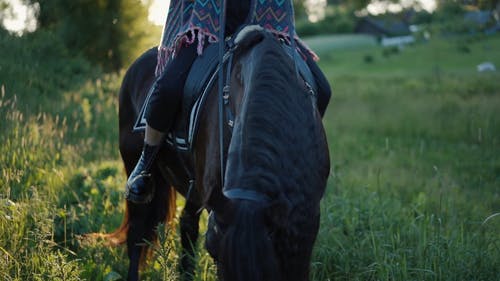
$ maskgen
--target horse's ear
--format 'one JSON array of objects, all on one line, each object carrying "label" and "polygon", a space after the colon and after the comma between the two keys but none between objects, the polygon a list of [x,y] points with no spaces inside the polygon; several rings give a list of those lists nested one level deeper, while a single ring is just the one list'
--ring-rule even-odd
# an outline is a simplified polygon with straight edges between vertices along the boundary
[{"label": "horse's ear", "polygon": [[239,32],[235,38],[234,43],[239,46],[239,48],[243,49],[247,49],[263,40],[265,32],[264,28],[259,25],[249,25],[247,26],[246,26]]}]

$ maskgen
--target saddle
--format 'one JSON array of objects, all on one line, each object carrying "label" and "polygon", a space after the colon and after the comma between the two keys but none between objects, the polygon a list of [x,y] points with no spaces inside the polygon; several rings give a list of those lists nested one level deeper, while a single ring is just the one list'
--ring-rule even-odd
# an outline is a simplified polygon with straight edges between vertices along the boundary
[{"label": "saddle", "polygon": [[[188,136],[194,137],[194,128],[190,129],[190,126],[197,124],[193,118],[197,113],[212,87],[215,80],[219,62],[218,54],[219,44],[209,44],[205,49],[202,55],[198,56],[193,63],[185,83],[184,88],[183,98],[181,103],[181,107],[172,128],[168,134],[167,138],[167,142],[174,146],[179,150],[185,151],[190,150],[190,144],[193,140]],[[145,130],[146,125],[145,114],[146,108],[153,90],[152,86],[148,93],[139,115],[135,123],[133,130],[135,132],[141,132]]]},{"label": "saddle", "polygon": [[[209,44],[205,49],[202,54],[196,58],[192,66],[185,83],[183,98],[180,109],[173,126],[167,137],[167,143],[173,146],[179,151],[191,151],[198,127],[199,115],[218,77],[219,61],[219,44]],[[317,86],[313,75],[306,63],[300,56],[294,55],[294,50],[284,42],[280,44],[286,52],[295,62],[300,75],[311,90],[317,93]],[[150,90],[133,129],[135,132],[144,131],[146,124],[145,115],[145,109],[152,91]],[[233,54],[233,44],[231,39],[227,41],[223,63],[224,67],[228,63],[229,59]],[[232,114],[226,114],[227,118],[232,118]],[[224,81],[224,85],[228,85],[230,81]],[[227,120],[230,124],[233,120]],[[227,79],[228,75],[223,75]]]}]

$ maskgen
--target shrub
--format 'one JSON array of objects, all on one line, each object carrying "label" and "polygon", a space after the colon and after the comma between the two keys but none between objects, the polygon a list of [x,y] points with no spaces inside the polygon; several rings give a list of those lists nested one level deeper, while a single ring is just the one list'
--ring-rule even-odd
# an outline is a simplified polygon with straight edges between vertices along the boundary
[{"label": "shrub", "polygon": [[323,20],[315,23],[312,23],[308,21],[301,21],[297,22],[296,28],[299,35],[304,36],[308,36],[322,34],[324,34],[353,33],[355,25],[355,20],[349,15],[345,13],[337,13],[337,14],[325,17]]},{"label": "shrub", "polygon": [[389,47],[386,47],[382,49],[382,55],[387,58],[387,57],[391,57],[389,56],[397,54],[401,51],[400,50],[398,46],[393,46]]},{"label": "shrub", "polygon": [[374,62],[374,59],[372,55],[368,54],[366,54],[363,58],[363,60],[364,62],[369,64]]}]

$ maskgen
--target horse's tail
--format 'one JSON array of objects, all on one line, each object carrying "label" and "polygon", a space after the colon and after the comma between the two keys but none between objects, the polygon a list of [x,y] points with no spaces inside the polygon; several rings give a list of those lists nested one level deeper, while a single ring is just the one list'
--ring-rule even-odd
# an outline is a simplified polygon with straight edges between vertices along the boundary
[{"label": "horse's tail", "polygon": [[140,265],[144,266],[149,258],[152,256],[153,250],[152,246],[158,245],[158,225],[163,224],[172,227],[172,223],[175,216],[176,206],[176,193],[174,188],[168,185],[166,181],[158,176],[156,179],[156,189],[155,194],[151,202],[147,204],[135,204],[127,201],[125,215],[121,226],[113,234],[110,238],[121,238],[126,233],[125,239],[120,241],[122,243],[127,242],[128,254],[132,262],[134,253],[138,256]]},{"label": "horse's tail", "polygon": [[171,225],[175,216],[176,206],[176,193],[173,187],[162,186],[155,194],[154,198],[150,203],[141,205],[134,204],[127,201],[125,205],[125,213],[121,225],[114,231],[110,233],[93,233],[88,235],[88,237],[104,239],[109,246],[119,246],[128,243],[129,255],[132,255],[135,247],[140,247],[137,253],[140,260],[140,265],[144,266],[149,258],[152,256],[152,248],[158,241],[158,236],[155,230],[159,224]]},{"label": "horse's tail", "polygon": [[219,255],[218,257],[223,275],[226,280],[256,281],[265,280],[281,280],[278,259],[271,238],[270,228],[266,226],[268,207],[263,206],[255,202],[243,200],[238,200],[234,210],[230,225],[227,228],[220,244]]}]

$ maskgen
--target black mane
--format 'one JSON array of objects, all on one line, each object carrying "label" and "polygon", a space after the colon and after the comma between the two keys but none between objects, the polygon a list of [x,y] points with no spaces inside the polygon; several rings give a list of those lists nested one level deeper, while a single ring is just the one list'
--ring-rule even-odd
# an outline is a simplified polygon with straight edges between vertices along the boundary
[{"label": "black mane", "polygon": [[[253,67],[249,87],[245,94],[240,115],[237,119],[229,152],[225,189],[237,188],[254,190],[266,194],[272,198],[280,197],[284,193],[288,198],[301,188],[300,193],[304,194],[304,186],[323,178],[328,171],[314,171],[307,168],[316,166],[315,161],[328,161],[328,155],[324,155],[323,132],[320,119],[311,99],[297,79],[293,62],[274,37],[267,35],[252,51]],[[317,196],[321,196],[311,185],[310,190],[305,192]],[[316,185],[324,188],[324,183]]]},{"label": "black mane", "polygon": [[224,191],[228,196],[227,208],[220,214],[223,222],[228,225],[220,238],[219,249],[216,254],[222,274],[226,280],[257,281],[271,280],[280,281],[308,280],[310,259],[313,246],[319,226],[319,202],[324,192],[329,171],[329,161],[328,148],[319,113],[314,106],[315,102],[298,81],[292,60],[272,36],[267,35],[250,50],[243,61],[244,95],[233,132],[228,155]]}]

